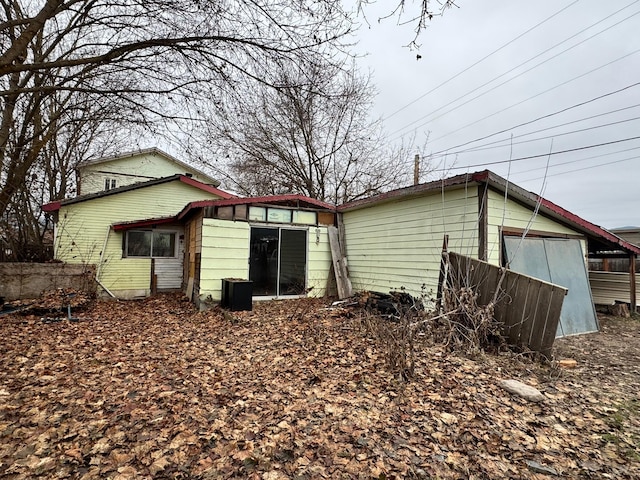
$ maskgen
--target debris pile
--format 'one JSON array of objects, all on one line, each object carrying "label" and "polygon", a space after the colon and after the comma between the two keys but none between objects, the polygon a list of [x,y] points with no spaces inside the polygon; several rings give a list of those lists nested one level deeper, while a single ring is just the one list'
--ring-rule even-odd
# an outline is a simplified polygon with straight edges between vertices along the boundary
[{"label": "debris pile", "polygon": [[95,296],[86,292],[69,288],[61,288],[43,292],[38,299],[26,299],[7,302],[2,305],[2,312],[18,312],[22,314],[49,314],[57,312],[63,312],[66,314],[69,307],[74,310],[85,308],[94,300]]}]

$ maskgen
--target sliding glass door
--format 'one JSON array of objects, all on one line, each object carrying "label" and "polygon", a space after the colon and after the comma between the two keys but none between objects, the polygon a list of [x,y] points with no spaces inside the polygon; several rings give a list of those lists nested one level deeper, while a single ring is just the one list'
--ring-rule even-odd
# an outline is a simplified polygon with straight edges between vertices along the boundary
[{"label": "sliding glass door", "polygon": [[307,234],[306,230],[264,227],[252,227],[250,243],[250,262],[249,277],[253,282],[253,295],[258,296],[275,296],[300,295],[304,293],[306,288]]}]

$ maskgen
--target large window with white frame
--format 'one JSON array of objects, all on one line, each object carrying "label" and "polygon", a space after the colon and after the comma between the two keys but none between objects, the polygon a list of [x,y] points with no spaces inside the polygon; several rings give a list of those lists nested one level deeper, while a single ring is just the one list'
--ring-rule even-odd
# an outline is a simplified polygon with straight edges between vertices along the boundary
[{"label": "large window with white frame", "polygon": [[128,230],[125,235],[124,256],[138,258],[172,258],[176,257],[176,232],[167,231],[145,230]]}]

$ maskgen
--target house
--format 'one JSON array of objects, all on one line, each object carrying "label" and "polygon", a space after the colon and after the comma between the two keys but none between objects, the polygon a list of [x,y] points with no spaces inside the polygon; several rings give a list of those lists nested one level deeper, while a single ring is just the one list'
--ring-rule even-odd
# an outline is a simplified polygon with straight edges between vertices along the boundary
[{"label": "house", "polygon": [[[198,200],[208,200],[232,198],[230,194],[187,176],[178,174],[163,178],[150,180],[118,187],[47,204],[42,209],[56,214],[54,258],[69,263],[95,264],[97,268],[96,276],[100,286],[110,295],[125,298],[149,295],[153,287],[162,290],[178,289],[182,287],[182,258],[185,247],[184,234],[184,225],[174,219],[186,203]],[[117,229],[116,225],[125,225],[132,221],[136,229]]]},{"label": "house", "polygon": [[81,163],[76,169],[77,195],[83,195],[93,193],[133,184],[180,174],[186,175],[202,183],[218,187],[220,182],[157,148],[151,148],[119,155],[94,159]]},{"label": "house", "polygon": [[427,292],[434,295],[439,276],[443,241],[447,234],[449,250],[497,265],[508,265],[512,270],[567,287],[569,292],[564,302],[561,318],[561,335],[597,330],[597,323],[586,270],[587,259],[615,251],[634,260],[640,251],[638,247],[493,173],[486,171],[460,175],[443,180],[408,187],[339,206],[338,210],[343,225],[350,279],[355,289],[388,290],[402,288],[415,295]]},{"label": "house", "polygon": [[436,291],[443,243],[446,235],[448,249],[569,288],[561,319],[563,335],[598,329],[586,271],[586,260],[615,251],[635,261],[640,248],[487,170],[404,188],[336,207],[301,195],[238,198],[194,177],[178,174],[91,193],[46,205],[44,210],[57,211],[56,258],[72,263],[96,263],[98,279],[106,292],[123,297],[146,295],[157,290],[180,289],[196,303],[221,300],[223,278],[239,278],[252,280],[254,298],[278,298],[303,295],[324,295],[332,278],[332,260],[328,228],[338,225],[348,263],[350,279],[355,289],[387,291],[401,288],[414,295]]},{"label": "house", "polygon": [[[266,298],[325,294],[331,266],[331,258],[327,228],[335,223],[335,207],[300,195],[283,195],[275,197],[238,198],[217,188],[218,182],[191,170],[183,174],[174,172],[185,167],[157,149],[102,160],[80,167],[79,174],[83,195],[43,205],[43,209],[56,215],[55,258],[68,263],[95,264],[97,281],[106,294],[122,298],[136,298],[157,291],[182,290],[196,303],[221,300],[221,280],[228,277],[251,279],[254,285],[254,296]],[[107,186],[105,174],[127,183]],[[165,177],[148,179],[150,173],[172,173]],[[115,176],[119,169],[126,171],[126,175]]]}]

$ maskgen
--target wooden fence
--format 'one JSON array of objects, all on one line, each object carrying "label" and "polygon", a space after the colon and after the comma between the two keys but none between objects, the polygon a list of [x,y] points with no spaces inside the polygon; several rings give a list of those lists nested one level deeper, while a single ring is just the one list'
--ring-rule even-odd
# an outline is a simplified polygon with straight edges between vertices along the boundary
[{"label": "wooden fence", "polygon": [[502,325],[502,331],[510,344],[539,352],[549,358],[555,338],[563,301],[567,292],[566,288],[495,266],[495,265],[451,252],[443,254],[449,258],[447,282],[449,288],[458,289],[464,287],[472,288],[478,295],[478,305],[487,305],[495,299],[494,316]]}]

